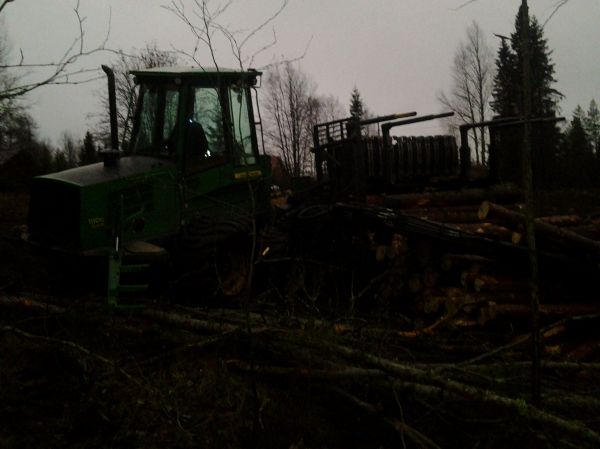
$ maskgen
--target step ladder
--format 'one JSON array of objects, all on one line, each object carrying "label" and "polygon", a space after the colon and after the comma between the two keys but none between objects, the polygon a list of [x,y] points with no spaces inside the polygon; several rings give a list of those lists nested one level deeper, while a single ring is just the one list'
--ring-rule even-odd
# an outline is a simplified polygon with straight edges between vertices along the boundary
[{"label": "step ladder", "polygon": [[164,248],[147,242],[135,241],[128,243],[118,250],[113,249],[108,256],[108,292],[107,297],[109,307],[117,309],[136,309],[143,308],[145,304],[143,294],[149,290],[151,271],[152,266],[168,258],[168,253]]}]

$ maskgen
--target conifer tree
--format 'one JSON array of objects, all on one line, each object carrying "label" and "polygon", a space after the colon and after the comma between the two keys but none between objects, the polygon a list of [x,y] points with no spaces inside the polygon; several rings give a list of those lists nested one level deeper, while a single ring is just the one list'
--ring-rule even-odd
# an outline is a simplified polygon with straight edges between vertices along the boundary
[{"label": "conifer tree", "polygon": [[501,45],[498,51],[496,62],[496,74],[494,80],[494,85],[492,94],[493,100],[491,103],[492,109],[500,116],[505,117],[509,117],[518,115],[517,97],[517,87],[519,83],[519,74],[516,62],[516,56],[507,42],[507,39],[503,38]]},{"label": "conifer tree", "polygon": [[[551,60],[552,51],[548,47],[547,39],[543,36],[543,29],[535,17],[532,16],[530,20],[530,36],[531,77],[532,97],[532,114],[535,116],[546,117],[555,116],[558,103],[563,96],[560,92],[553,88],[553,84],[557,81],[554,77],[554,65]],[[521,8],[516,20],[515,31],[511,36],[511,44],[516,56],[519,71],[521,70],[522,64],[522,54],[521,45],[522,37],[521,22],[519,18],[521,13]],[[522,105],[522,96],[519,88],[519,101]]]},{"label": "conifer tree", "polygon": [[81,149],[80,148],[79,161],[80,165],[87,165],[96,162],[96,146],[93,135],[88,130],[85,135]]},{"label": "conifer tree", "polygon": [[579,120],[582,125],[583,123],[586,118],[585,112],[581,106],[579,105],[577,105],[573,112],[573,119],[575,119]]},{"label": "conifer tree", "polygon": [[352,90],[351,96],[349,112],[351,117],[356,120],[360,121],[363,117],[364,113],[364,107],[362,99],[358,90],[356,86]]},{"label": "conifer tree", "polygon": [[592,148],[583,124],[583,119],[585,119],[585,114],[579,105],[573,113],[573,117],[564,135],[560,157],[561,176],[565,185],[571,187],[580,187],[588,185],[594,178],[593,173],[595,166],[595,162]]},{"label": "conifer tree", "polygon": [[[520,77],[522,69],[521,30],[520,18],[521,10],[519,10],[515,24],[515,30],[510,37],[510,47],[504,38],[498,53],[496,62],[497,72],[494,82],[494,87],[492,107],[498,115],[503,116],[521,115],[523,110]],[[544,117],[555,116],[558,103],[563,95],[552,87],[556,80],[554,76],[554,65],[551,60],[551,51],[548,46],[547,40],[543,34],[543,28],[533,15],[530,19],[530,46],[531,64],[532,116]]]},{"label": "conifer tree", "polygon": [[[522,73],[523,69],[521,7],[515,21],[515,31],[510,35],[510,39],[504,38],[496,59],[497,71],[494,81],[492,108],[501,117],[522,117],[524,113],[524,97],[522,91]],[[555,117],[562,94],[555,89],[554,66],[551,59],[551,52],[541,26],[535,17],[530,16],[529,38],[531,107],[531,117]],[[555,173],[561,171],[558,164],[560,132],[554,123],[538,123],[533,126],[531,137],[535,189],[555,186]],[[503,158],[504,172],[500,175],[518,182],[521,178],[520,143],[521,145],[520,133],[514,128],[502,131],[505,150],[499,157]]]},{"label": "conifer tree", "polygon": [[580,117],[574,116],[568,129],[566,135],[567,140],[570,144],[571,154],[577,157],[585,157],[591,153],[589,142]]}]

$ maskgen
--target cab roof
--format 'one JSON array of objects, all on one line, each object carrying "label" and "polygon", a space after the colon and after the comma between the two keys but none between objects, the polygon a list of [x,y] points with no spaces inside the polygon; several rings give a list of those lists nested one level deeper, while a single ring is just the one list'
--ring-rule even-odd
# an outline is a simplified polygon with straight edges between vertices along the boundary
[{"label": "cab roof", "polygon": [[160,67],[149,69],[136,70],[129,72],[133,75],[139,77],[158,77],[171,78],[175,77],[206,78],[214,79],[219,77],[224,78],[255,78],[263,74],[253,69],[244,70],[225,68],[215,68],[187,67]]}]

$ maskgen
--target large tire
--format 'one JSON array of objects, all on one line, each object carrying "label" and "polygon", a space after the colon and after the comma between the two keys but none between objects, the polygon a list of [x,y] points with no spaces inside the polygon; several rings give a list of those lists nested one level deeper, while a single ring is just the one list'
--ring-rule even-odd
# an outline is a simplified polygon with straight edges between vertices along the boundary
[{"label": "large tire", "polygon": [[200,304],[209,304],[225,297],[229,298],[238,296],[244,291],[247,285],[252,241],[251,234],[251,224],[249,220],[236,220],[214,219],[204,217],[195,221],[184,228],[178,238],[174,254],[176,276],[173,285],[174,294],[178,301]]}]

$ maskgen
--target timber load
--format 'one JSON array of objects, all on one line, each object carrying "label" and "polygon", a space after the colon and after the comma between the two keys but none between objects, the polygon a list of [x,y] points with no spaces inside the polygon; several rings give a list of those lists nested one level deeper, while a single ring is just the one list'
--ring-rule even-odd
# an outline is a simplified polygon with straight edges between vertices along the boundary
[{"label": "timber load", "polygon": [[[456,228],[466,233],[492,239],[514,248],[522,248],[522,252],[516,251],[509,257],[474,250],[470,256],[464,252],[444,255],[440,268],[447,276],[450,272],[460,277],[460,286],[451,291],[428,293],[424,302],[426,307],[434,304],[448,304],[451,310],[457,303],[472,302],[478,304],[475,320],[480,324],[500,318],[527,318],[529,291],[528,264],[525,260],[525,233],[523,209],[522,204],[507,202],[501,205],[486,199],[478,208],[476,222],[471,215],[462,223],[456,223],[455,216],[464,214],[464,209],[459,209],[454,216],[451,207],[444,207],[437,215],[434,206],[428,209],[427,214],[440,219],[445,226]],[[598,264],[600,257],[599,222],[573,214],[536,217],[535,224],[538,251],[541,265],[541,292],[543,316],[563,317],[598,312],[596,298],[589,293],[595,291],[599,273]],[[431,195],[423,195],[423,200],[428,200]]]},{"label": "timber load", "polygon": [[[412,313],[430,318],[453,315],[469,318],[456,321],[481,325],[500,319],[526,319],[529,297],[529,264],[520,191],[512,186],[506,185],[451,192],[429,192],[383,196],[383,200],[371,198],[371,204],[338,203],[328,208],[327,214],[343,216],[338,222],[340,228],[353,224],[358,229],[369,229],[373,231],[371,246],[373,260],[386,267],[383,274],[374,276],[364,288],[376,290],[375,297],[411,304]],[[600,230],[598,223],[572,214],[540,217],[535,220],[541,271],[542,316],[563,317],[598,309],[589,293],[595,290],[595,283],[599,276],[600,241],[590,237]]]},{"label": "timber load", "polygon": [[[313,130],[315,167],[318,183],[333,204],[319,208],[311,206],[296,215],[303,218],[292,233],[292,240],[318,247],[320,256],[326,253],[336,258],[334,265],[350,274],[353,286],[347,294],[356,301],[354,289],[361,285],[359,299],[369,290],[374,298],[396,301],[426,314],[447,310],[470,310],[470,321],[485,323],[493,317],[518,314],[515,308],[506,308],[510,313],[496,313],[505,304],[524,306],[528,302],[529,282],[529,260],[523,214],[523,193],[514,174],[506,171],[503,160],[509,153],[497,145],[490,145],[487,168],[471,166],[468,129],[489,128],[491,134],[496,128],[522,125],[518,118],[508,118],[461,127],[460,145],[449,136],[392,136],[391,129],[446,117],[452,113],[417,116],[415,112],[359,120],[350,118],[317,124]],[[567,214],[537,217],[536,221],[537,249],[541,270],[542,300],[557,305],[593,301],[588,292],[597,289],[593,281],[599,278],[600,224],[568,211]],[[360,251],[370,247],[372,259],[380,266],[371,270],[365,261],[369,256]],[[558,307],[561,312],[578,308]],[[358,273],[367,278],[361,284]],[[373,125],[379,126],[378,133],[373,132]]]}]

